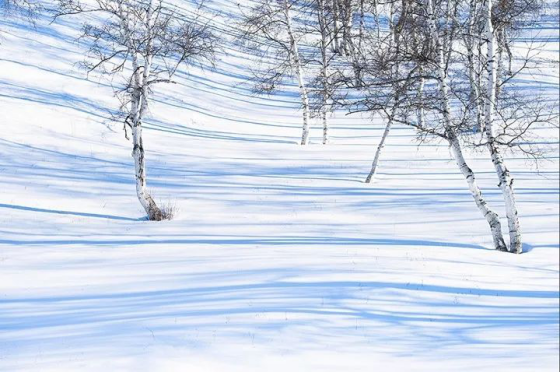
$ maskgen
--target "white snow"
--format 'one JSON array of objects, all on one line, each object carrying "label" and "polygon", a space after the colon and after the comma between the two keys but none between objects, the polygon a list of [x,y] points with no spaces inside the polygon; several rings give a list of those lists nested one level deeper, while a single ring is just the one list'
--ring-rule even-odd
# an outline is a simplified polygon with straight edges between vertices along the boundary
[{"label": "white snow", "polygon": [[[557,371],[559,366],[559,193],[558,131],[546,132],[553,149],[538,168],[517,154],[507,154],[515,183],[525,244],[522,256],[493,252],[490,233],[444,143],[418,146],[413,131],[399,126],[392,130],[374,185],[363,184],[384,125],[380,120],[336,113],[331,130],[333,145],[322,146],[320,123],[315,121],[309,147],[299,146],[302,119],[295,85],[271,97],[253,97],[245,81],[250,63],[248,56],[229,48],[214,71],[194,69],[180,74],[177,85],[160,87],[145,132],[149,187],[158,199],[173,201],[180,211],[176,220],[158,223],[145,221],[135,194],[130,143],[125,140],[121,124],[109,122],[107,111],[117,106],[107,81],[86,74],[73,64],[83,58],[85,46],[73,41],[80,28],[75,18],[48,25],[48,19],[40,19],[36,29],[18,21],[0,20],[4,32],[0,54],[0,371]],[[554,19],[542,30],[552,62],[527,87],[545,86],[553,97],[558,95],[558,21]],[[505,218],[503,202],[489,157],[484,152],[469,155],[488,202]],[[212,8],[227,14],[238,12],[234,1],[211,1]],[[230,28],[232,22],[215,20]]]}]

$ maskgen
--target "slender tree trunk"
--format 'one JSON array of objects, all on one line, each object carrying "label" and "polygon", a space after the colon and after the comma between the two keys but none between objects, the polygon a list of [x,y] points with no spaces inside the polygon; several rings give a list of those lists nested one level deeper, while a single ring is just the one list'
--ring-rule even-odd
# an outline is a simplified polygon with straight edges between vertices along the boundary
[{"label": "slender tree trunk", "polygon": [[431,36],[436,48],[437,62],[437,67],[439,75],[439,82],[440,92],[443,103],[443,112],[445,125],[448,130],[451,130],[452,126],[451,113],[451,109],[449,101],[449,92],[447,72],[446,73],[445,66],[444,44],[442,41],[436,26],[436,18],[432,0],[428,0],[427,5],[428,16],[429,20],[428,22]]},{"label": "slender tree trunk", "polygon": [[503,29],[503,47],[505,52],[507,56],[507,60],[508,64],[507,71],[508,75],[511,75],[512,73],[513,54],[512,52],[510,43],[508,35],[507,29]]},{"label": "slender tree trunk", "polygon": [[391,3],[389,9],[388,25],[391,38],[389,40],[390,44],[389,47],[394,49],[395,45],[395,18],[395,7],[394,3]]},{"label": "slender tree trunk", "polygon": [[[416,114],[417,118],[417,124],[419,128],[425,128],[425,104],[424,100],[425,80],[424,75],[425,73],[424,62],[421,61],[417,63],[419,79],[417,90],[417,99],[418,105]],[[414,47],[419,49],[423,42],[420,39],[420,35],[414,34],[413,37],[414,42],[410,44]],[[417,16],[413,15],[410,17],[415,20],[417,19]],[[424,5],[421,0],[418,4],[420,6]],[[415,12],[414,8],[412,12]],[[407,46],[405,44],[405,49]]]},{"label": "slender tree trunk", "polygon": [[329,144],[330,139],[329,132],[328,118],[328,114],[326,109],[324,109],[321,114],[322,123],[323,131],[323,143],[324,145]]},{"label": "slender tree trunk", "polygon": [[146,185],[146,174],[145,153],[143,145],[142,130],[142,124],[139,120],[138,122],[133,122],[132,128],[133,150],[132,154],[135,164],[135,168],[136,190],[138,199],[146,212],[150,220],[161,220],[162,215],[161,211],[147,190]]},{"label": "slender tree trunk", "polygon": [[365,34],[365,26],[366,28],[365,19],[365,3],[364,5],[365,0],[360,0],[359,6],[360,18],[359,22],[358,49],[361,51],[363,39]]},{"label": "slender tree trunk", "polygon": [[[138,57],[135,53],[133,56],[133,90],[131,98],[131,107],[132,127],[133,149],[132,155],[135,163],[135,172],[137,196],[147,215],[150,220],[162,220],[162,212],[153,199],[147,189],[145,155],[143,144],[142,131],[142,120],[148,108],[148,88],[147,83],[149,79],[150,75],[152,59],[151,55],[144,56],[144,64],[142,73],[140,73],[141,68],[138,63]],[[148,11],[148,22],[151,22],[151,13]],[[152,49],[149,41],[148,50]],[[147,39],[151,40],[151,36]],[[152,9],[150,4],[150,10]]]},{"label": "slender tree trunk", "polygon": [[290,44],[291,56],[293,67],[295,68],[302,102],[303,118],[303,129],[301,145],[307,145],[309,142],[309,133],[310,111],[308,93],[305,83],[304,74],[297,43],[293,31],[289,5],[288,0],[283,0],[284,12]]},{"label": "slender tree trunk", "polygon": [[342,19],[343,23],[343,44],[342,48],[346,56],[350,56],[353,52],[352,33],[353,24],[352,26],[353,11],[352,0],[346,0],[342,2],[343,11],[342,14],[343,15]]},{"label": "slender tree trunk", "polygon": [[365,181],[367,183],[371,183],[375,176],[377,171],[380,158],[390,132],[393,122],[392,117],[389,119],[379,144],[376,151],[375,155],[370,172],[367,177]]},{"label": "slender tree trunk", "polygon": [[[393,123],[393,117],[395,113],[396,103],[398,99],[396,89],[393,92],[393,96],[394,105],[389,117],[388,116],[388,121],[382,136],[379,144],[377,148],[370,172],[367,177],[365,181],[367,183],[371,183],[375,176],[376,175],[380,159],[382,153],[391,130]],[[394,27],[394,9],[391,3],[391,8],[389,20],[389,24],[391,35],[390,43],[390,48],[398,48],[397,41],[396,31]],[[393,72],[395,76],[398,75],[399,68],[397,63],[397,67],[393,67]]]},{"label": "slender tree trunk", "polygon": [[[419,106],[417,114],[417,123],[420,129],[425,127],[425,120],[424,99],[424,95],[425,79],[421,76],[420,79],[418,87],[418,96]],[[419,71],[422,76],[424,72],[424,69],[421,65]]]},{"label": "slender tree trunk", "polygon": [[468,35],[465,36],[465,42],[467,49],[466,51],[467,55],[467,66],[469,75],[470,91],[470,102],[474,107],[478,129],[482,132],[483,128],[483,112],[479,87],[480,82],[477,77],[477,66],[475,52],[479,48],[475,48],[476,44],[475,36],[475,21],[478,15],[477,8],[478,0],[471,0],[469,13],[470,12],[468,28]]},{"label": "slender tree trunk", "polygon": [[334,28],[333,31],[333,38],[334,52],[336,53],[340,53],[341,49],[340,42],[340,25],[339,8],[339,4],[338,0],[332,0],[333,23]]},{"label": "slender tree trunk", "polygon": [[321,94],[322,98],[321,111],[321,118],[323,126],[323,144],[328,144],[329,140],[328,112],[329,110],[329,92],[328,69],[328,57],[327,53],[328,45],[328,32],[324,0],[318,0],[319,9],[318,10],[319,24],[321,35],[321,56],[322,60],[321,73],[321,78],[322,90]]},{"label": "slender tree trunk", "polygon": [[496,94],[495,92],[496,101],[498,101],[501,93],[501,84],[503,80],[504,72],[504,46],[505,39],[504,41],[505,34],[504,36],[503,30],[497,31],[497,36],[496,40],[498,48],[497,55],[496,80]]},{"label": "slender tree trunk", "polygon": [[135,165],[135,170],[136,190],[138,199],[148,216],[150,220],[161,220],[161,211],[147,190],[145,155],[143,144],[141,115],[142,97],[141,88],[135,87],[132,96],[132,106],[131,110],[132,122],[132,130],[133,150],[132,154]]},{"label": "slender tree trunk", "polygon": [[483,37],[479,37],[477,43],[477,54],[478,58],[475,62],[476,70],[475,74],[477,85],[479,101],[477,103],[479,112],[479,116],[478,118],[482,135],[484,137],[486,121],[485,116],[485,100],[484,96],[485,92],[484,83],[484,71],[486,67],[485,58],[486,57],[483,50],[485,42]]},{"label": "slender tree trunk", "polygon": [[432,0],[428,0],[427,8],[428,12],[430,33],[435,44],[437,53],[438,63],[440,91],[444,106],[443,111],[447,137],[454,157],[461,171],[465,177],[477,206],[487,220],[490,225],[495,248],[502,251],[507,250],[502,234],[498,215],[489,209],[481,194],[480,190],[476,184],[474,174],[466,162],[463,156],[460,143],[455,134],[451,119],[451,109],[449,101],[449,94],[448,79],[445,67],[445,60],[443,44],[439,35],[437,28],[435,15]]},{"label": "slender tree trunk", "polygon": [[377,43],[379,43],[380,42],[381,34],[380,15],[379,17],[378,1],[377,0],[373,0],[373,13],[376,26],[376,31]]},{"label": "slender tree trunk", "polygon": [[[506,214],[508,222],[510,241],[510,252],[519,254],[522,253],[522,246],[521,229],[516,205],[515,194],[513,184],[514,180],[505,164],[499,149],[496,145],[489,142],[488,146],[490,153],[492,162],[495,168],[499,181],[499,186],[502,192],[505,203]],[[486,129],[487,137],[490,130]]]},{"label": "slender tree trunk", "polygon": [[464,158],[459,140],[454,136],[448,139],[452,155],[465,178],[469,186],[470,191],[478,208],[489,224],[491,232],[493,238],[494,248],[501,251],[507,251],[507,247],[503,238],[500,220],[498,215],[488,207],[487,203],[484,199],[482,193],[477,184],[475,179],[475,175],[471,168],[467,164]]},{"label": "slender tree trunk", "polygon": [[487,50],[487,76],[488,82],[486,95],[485,116],[485,131],[488,149],[499,180],[499,187],[501,188],[505,203],[506,214],[508,221],[510,241],[510,251],[518,254],[522,253],[521,229],[517,210],[513,185],[513,179],[508,169],[505,164],[495,139],[494,111],[496,103],[496,73],[494,48],[495,38],[491,16],[492,4],[492,0],[486,0],[486,28]]}]

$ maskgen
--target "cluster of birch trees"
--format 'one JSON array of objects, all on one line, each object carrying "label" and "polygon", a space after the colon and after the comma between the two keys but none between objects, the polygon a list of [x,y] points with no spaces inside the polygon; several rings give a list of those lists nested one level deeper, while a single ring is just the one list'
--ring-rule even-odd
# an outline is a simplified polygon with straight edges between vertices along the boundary
[{"label": "cluster of birch trees", "polygon": [[[268,92],[278,87],[280,80],[294,75],[299,85],[303,115],[302,146],[309,142],[309,118],[313,115],[320,117],[323,127],[323,144],[328,142],[328,113],[336,109],[380,115],[385,119],[386,126],[374,157],[371,170],[365,181],[371,182],[378,168],[383,149],[392,127],[396,123],[415,128],[421,141],[437,138],[447,143],[460,171],[464,175],[477,207],[488,222],[496,250],[522,252],[521,230],[515,198],[513,179],[504,159],[503,151],[516,150],[534,158],[540,154],[531,137],[532,129],[557,120],[557,110],[544,99],[523,96],[515,77],[537,64],[535,49],[530,46],[524,49],[524,54],[516,53],[513,43],[520,30],[535,21],[546,4],[540,0],[258,0],[256,5],[245,11],[241,27],[248,47],[257,51],[265,67],[254,72],[257,92]],[[494,167],[505,204],[505,212],[508,222],[509,248],[503,236],[499,215],[489,206],[477,184],[474,170],[467,162],[464,153],[467,148],[485,149]]]},{"label": "cluster of birch trees", "polygon": [[[532,129],[556,120],[556,110],[544,99],[527,99],[519,89],[515,77],[538,63],[532,47],[524,48],[525,54],[516,53],[514,42],[521,29],[536,20],[544,5],[544,0],[253,0],[241,6],[242,19],[237,25],[242,44],[260,62],[253,72],[255,90],[260,93],[274,92],[285,80],[296,81],[299,89],[303,121],[301,145],[309,144],[312,117],[322,122],[322,144],[329,143],[329,116],[335,110],[381,116],[387,123],[365,182],[371,182],[378,168],[384,146],[395,123],[413,128],[422,142],[434,139],[446,142],[471,192],[477,207],[488,222],[496,250],[522,252],[521,232],[512,177],[503,156],[504,151],[515,149],[529,156],[538,157],[539,151],[531,137]],[[153,91],[158,84],[171,83],[179,67],[202,63],[213,63],[218,40],[201,8],[187,16],[164,0],[58,0],[54,17],[80,17],[83,27],[81,38],[87,40],[89,52],[83,65],[87,70],[121,78],[122,84],[114,91],[121,104],[117,116],[124,124],[125,137],[131,132],[137,195],[150,220],[169,219],[169,212],[159,207],[146,189],[146,169],[142,127]],[[477,184],[474,170],[467,162],[464,151],[472,148],[484,150],[493,164],[505,203],[505,213],[508,223],[509,247],[504,238],[499,216],[488,204]],[[3,10],[15,9],[30,16],[39,9],[37,0],[3,0]]]}]

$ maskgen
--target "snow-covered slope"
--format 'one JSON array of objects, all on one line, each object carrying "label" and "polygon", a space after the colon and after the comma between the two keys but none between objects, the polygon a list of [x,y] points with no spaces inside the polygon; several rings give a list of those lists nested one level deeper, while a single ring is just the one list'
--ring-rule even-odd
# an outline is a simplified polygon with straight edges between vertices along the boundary
[{"label": "snow-covered slope", "polygon": [[[293,86],[271,97],[253,97],[246,81],[250,57],[226,47],[215,70],[181,72],[178,84],[160,89],[145,130],[149,186],[158,198],[174,202],[181,212],[173,222],[146,222],[135,195],[130,144],[125,140],[120,124],[110,124],[108,111],[116,106],[108,83],[86,75],[73,64],[83,59],[84,46],[74,41],[80,25],[69,19],[50,25],[42,18],[35,29],[17,21],[1,20],[4,33],[0,54],[0,371],[347,371],[491,370],[554,371],[558,369],[559,295],[559,181],[557,144],[538,169],[516,154],[507,159],[516,181],[526,254],[514,255],[491,251],[491,238],[445,145],[436,143],[419,147],[411,130],[397,127],[390,138],[375,185],[363,184],[383,123],[366,117],[334,115],[332,145],[322,146],[317,122],[310,147],[296,146],[300,135],[300,115]],[[482,153],[471,159],[488,200],[503,214],[503,203],[490,162]],[[210,1],[212,8],[228,16],[214,21],[226,34],[238,10],[234,1]],[[558,92],[558,65],[554,62],[529,84],[546,86],[553,96]],[[555,16],[540,30],[553,58],[558,58],[558,25]],[[558,133],[550,132],[550,143],[558,143]]]}]

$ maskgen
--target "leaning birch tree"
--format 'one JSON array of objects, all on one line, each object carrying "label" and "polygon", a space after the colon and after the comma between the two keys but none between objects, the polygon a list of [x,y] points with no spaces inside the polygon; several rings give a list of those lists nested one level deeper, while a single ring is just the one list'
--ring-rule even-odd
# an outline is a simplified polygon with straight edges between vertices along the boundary
[{"label": "leaning birch tree", "polygon": [[[387,125],[372,165],[371,178],[375,173],[384,141],[394,123],[415,128],[420,141],[438,140],[447,142],[452,157],[466,181],[476,206],[489,225],[495,250],[522,253],[521,232],[513,185],[513,177],[505,164],[504,155],[507,151],[517,152],[537,162],[547,150],[537,129],[545,127],[557,128],[558,102],[550,97],[528,97],[522,93],[523,80],[515,77],[541,67],[547,61],[539,59],[530,37],[526,48],[516,48],[516,36],[532,22],[537,22],[544,0],[479,1],[467,0],[395,0],[382,3],[370,2],[374,19],[383,18],[388,19],[390,34],[386,35],[375,21],[376,30],[367,29],[358,33],[367,36],[352,44],[363,46],[358,49],[360,64],[353,68],[336,61],[342,72],[356,75],[345,77],[346,87],[359,98],[336,103],[350,112],[378,114],[387,119]],[[476,175],[465,154],[469,149],[486,149],[489,153],[497,175],[506,206],[505,210],[508,223],[509,246],[504,238],[499,215],[489,205],[476,181]]]},{"label": "leaning birch tree", "polygon": [[[401,4],[390,12],[395,13],[393,26],[398,36],[390,42],[379,43],[378,50],[365,56],[366,62],[363,72],[364,78],[363,98],[350,104],[350,111],[380,113],[387,118],[388,123],[403,124],[415,129],[421,142],[432,139],[445,141],[449,145],[450,153],[466,181],[476,206],[488,223],[493,241],[494,248],[501,251],[507,251],[498,214],[490,208],[477,184],[475,173],[464,156],[464,143],[461,139],[463,129],[468,125],[470,119],[460,107],[461,100],[456,98],[461,95],[462,86],[453,85],[450,75],[450,68],[460,68],[453,65],[452,53],[459,48],[456,44],[459,33],[450,13],[455,9],[430,0],[426,0],[422,2]],[[422,120],[418,118],[418,108],[422,109]],[[420,95],[419,86],[423,87]]]},{"label": "leaning birch tree", "polygon": [[60,0],[56,17],[96,14],[97,18],[83,18],[83,33],[80,38],[87,40],[90,46],[88,56],[83,64],[89,73],[95,71],[111,77],[120,76],[124,81],[123,86],[115,90],[115,94],[121,100],[120,115],[124,122],[125,136],[128,140],[128,128],[132,135],[132,156],[134,160],[137,197],[150,220],[161,220],[170,218],[169,211],[163,210],[158,206],[147,189],[147,175],[144,144],[142,132],[143,122],[148,114],[150,101],[154,89],[158,84],[173,83],[173,77],[181,65],[190,65],[204,61],[212,61],[215,47],[215,39],[207,23],[201,23],[198,18],[187,19],[170,6],[163,0],[96,0],[85,2],[74,0]]},{"label": "leaning birch tree", "polygon": [[495,30],[492,14],[493,4],[493,0],[485,0],[484,6],[485,36],[487,46],[486,57],[486,70],[487,82],[486,91],[484,97],[484,131],[487,147],[499,181],[499,186],[504,197],[506,214],[509,228],[510,244],[510,251],[518,254],[522,252],[521,230],[516,203],[513,185],[514,180],[504,160],[499,147],[496,142],[496,127],[494,118],[497,104],[497,92],[499,91],[498,76],[502,74],[501,57],[496,55],[497,36]]},{"label": "leaning birch tree", "polygon": [[514,78],[527,70],[538,69],[541,62],[538,58],[538,54],[531,42],[527,45],[525,54],[514,53],[513,45],[514,35],[538,19],[538,15],[545,5],[542,0],[517,0],[509,2],[486,0],[479,4],[479,38],[484,47],[479,52],[478,64],[482,66],[477,79],[469,78],[472,92],[479,94],[479,103],[475,104],[477,116],[483,137],[476,146],[484,146],[488,151],[498,179],[498,184],[504,199],[510,241],[509,250],[514,253],[522,253],[522,235],[514,187],[514,179],[504,160],[504,150],[520,150],[522,154],[537,160],[542,152],[535,144],[537,138],[532,138],[534,126],[551,125],[556,119],[558,108],[557,104],[523,96],[518,93],[520,85]]},{"label": "leaning birch tree", "polygon": [[440,99],[442,103],[443,128],[444,136],[449,144],[451,152],[460,170],[467,182],[475,203],[482,214],[486,219],[490,227],[494,243],[495,249],[502,251],[507,251],[507,247],[503,238],[501,225],[498,214],[489,208],[476,182],[474,172],[468,165],[463,154],[462,146],[459,138],[461,127],[456,125],[452,117],[449,70],[450,60],[446,59],[445,46],[447,46],[449,51],[448,58],[453,49],[453,45],[455,41],[453,38],[454,32],[453,28],[456,24],[450,21],[451,15],[449,5],[446,9],[447,14],[443,18],[448,19],[447,29],[442,33],[438,28],[438,18],[433,0],[427,0],[426,12],[427,24],[430,38],[427,42],[432,42],[435,50],[435,61],[434,66],[437,71],[439,91]]},{"label": "leaning birch tree", "polygon": [[[393,96],[389,104],[392,108],[388,110],[387,122],[379,143],[376,150],[369,174],[366,178],[365,183],[371,183],[374,179],[378,169],[379,162],[394,123],[395,110],[398,99],[398,91],[397,84],[393,84],[392,95]],[[399,53],[400,43],[399,34],[395,26],[395,10],[392,3],[391,6],[389,16],[389,35],[385,38],[385,42],[387,42],[388,55],[393,55],[392,62],[389,71],[390,76],[395,76],[399,74],[399,64],[400,60]],[[381,43],[381,41],[377,39],[377,44]]]},{"label": "leaning birch tree", "polygon": [[[367,102],[377,101],[376,105],[377,109],[373,109],[368,105],[367,111],[378,111],[386,120],[385,127],[375,151],[369,172],[364,183],[370,183],[375,179],[384,149],[394,124],[393,119],[401,88],[398,83],[390,84],[390,92],[384,94],[383,89],[378,89],[398,75],[401,51],[400,49],[406,47],[407,41],[400,40],[406,34],[401,32],[398,23],[405,19],[401,14],[400,18],[398,13],[406,9],[406,2],[397,7],[397,1],[389,2],[386,7],[387,13],[383,15],[388,19],[388,29],[385,33],[381,31],[378,20],[381,15],[377,2],[373,2],[367,9],[364,1],[357,2],[345,1],[344,12],[348,14],[354,14],[354,9],[358,11],[360,22],[358,34],[352,34],[352,25],[350,21],[345,22],[346,48],[348,52],[345,56],[346,60],[341,73],[350,72],[353,76],[345,78],[347,88],[359,91],[361,95],[365,96]],[[376,20],[375,27],[365,25],[366,10],[370,11]],[[346,64],[352,67],[347,69]]]}]

